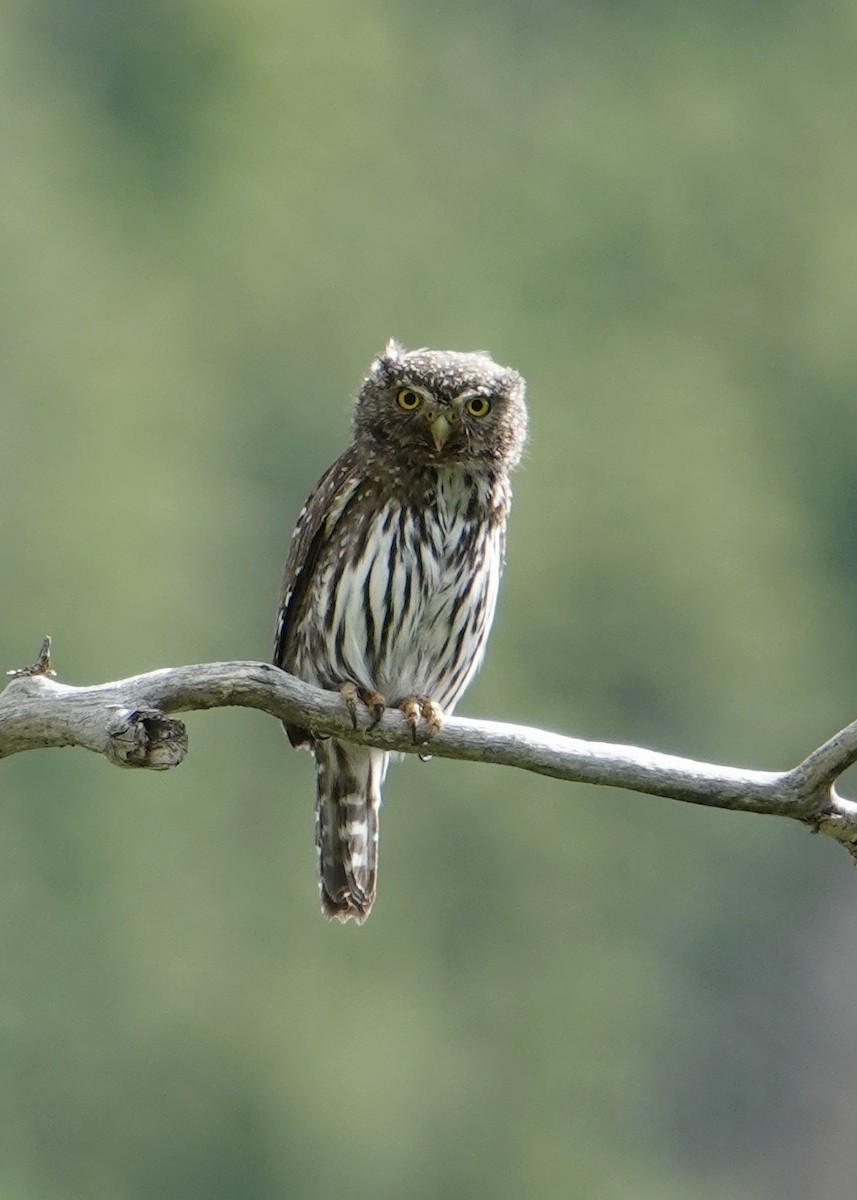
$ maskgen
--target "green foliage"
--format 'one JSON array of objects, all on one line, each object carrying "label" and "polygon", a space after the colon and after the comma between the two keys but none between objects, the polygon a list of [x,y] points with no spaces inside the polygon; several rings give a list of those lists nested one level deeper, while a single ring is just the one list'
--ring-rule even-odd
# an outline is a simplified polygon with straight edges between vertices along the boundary
[{"label": "green foliage", "polygon": [[[461,710],[760,768],[788,767],[853,714],[857,404],[853,89],[857,12],[851,4],[500,4],[190,0],[131,6],[111,0],[10,3],[0,44],[2,443],[3,665],[21,665],[50,631],[61,679],[89,683],[171,663],[268,655],[278,572],[301,500],[345,440],[349,393],[388,335],[412,345],[484,347],[528,376],[533,434],[516,486],[507,575],[488,662]],[[447,762],[395,766],[386,784],[379,905],[365,929],[327,927],[316,912],[310,765],[259,715],[223,712],[192,716],[189,763],[167,778],[122,773],[80,753],[29,755],[3,764],[0,824],[0,1196],[123,1200],[318,1197],[433,1200],[572,1195],[601,1200],[717,1200],[742,1194],[786,1196],[796,1128],[821,1141],[825,1114],[802,1105],[808,1042],[799,1019],[820,971],[818,894],[850,876],[844,856],[784,825]]]}]

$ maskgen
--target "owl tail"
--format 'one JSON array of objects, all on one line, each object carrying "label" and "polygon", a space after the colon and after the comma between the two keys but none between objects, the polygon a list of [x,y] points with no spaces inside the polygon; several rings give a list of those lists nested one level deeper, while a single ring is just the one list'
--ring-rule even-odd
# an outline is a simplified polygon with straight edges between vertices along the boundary
[{"label": "owl tail", "polygon": [[316,832],[321,908],[326,917],[343,922],[352,919],[360,925],[369,914],[375,897],[377,871],[378,817],[381,800],[381,785],[386,771],[388,756],[385,752],[331,739],[315,741],[317,780]]}]

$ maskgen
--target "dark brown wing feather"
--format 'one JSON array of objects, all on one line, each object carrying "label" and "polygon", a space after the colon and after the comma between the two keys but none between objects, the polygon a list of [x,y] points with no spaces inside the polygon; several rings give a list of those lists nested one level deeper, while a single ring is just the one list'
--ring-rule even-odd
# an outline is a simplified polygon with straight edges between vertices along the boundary
[{"label": "dark brown wing feather", "polygon": [[[299,516],[285,564],[280,588],[273,660],[275,665],[292,672],[294,665],[293,637],[302,614],[305,599],[319,553],[335,526],[337,509],[341,512],[345,506],[344,500],[353,493],[359,481],[354,447],[350,446],[327,470],[309,496]],[[312,740],[308,730],[286,724],[286,731],[293,745],[298,746]]]}]

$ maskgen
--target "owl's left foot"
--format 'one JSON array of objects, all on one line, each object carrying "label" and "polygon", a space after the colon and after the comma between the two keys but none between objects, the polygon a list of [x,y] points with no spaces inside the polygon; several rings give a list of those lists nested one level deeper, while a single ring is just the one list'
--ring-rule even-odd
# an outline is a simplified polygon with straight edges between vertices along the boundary
[{"label": "owl's left foot", "polygon": [[427,742],[441,729],[444,718],[444,712],[440,705],[428,698],[412,696],[403,700],[399,706],[411,730],[414,744],[418,741],[417,733],[421,718],[425,723],[423,741]]},{"label": "owl's left foot", "polygon": [[380,693],[360,688],[350,680],[340,685],[339,690],[351,717],[352,724],[354,729],[358,729],[358,700],[362,701],[371,714],[371,722],[366,728],[370,730],[380,722],[385,710],[385,699]]}]

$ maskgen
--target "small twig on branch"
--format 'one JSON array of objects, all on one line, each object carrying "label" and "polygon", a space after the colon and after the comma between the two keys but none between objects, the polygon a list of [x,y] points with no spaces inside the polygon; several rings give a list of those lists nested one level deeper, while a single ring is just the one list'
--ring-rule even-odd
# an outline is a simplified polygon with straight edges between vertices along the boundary
[{"label": "small twig on branch", "polygon": [[44,675],[55,676],[56,672],[51,667],[50,653],[51,645],[51,638],[48,634],[44,639],[37,658],[34,663],[26,667],[9,670],[6,675],[13,677]]},{"label": "small twig on branch", "polygon": [[[162,770],[179,764],[187,752],[187,734],[183,723],[167,714],[226,706],[251,707],[316,732],[404,753],[426,753],[426,743],[414,744],[410,727],[398,710],[388,709],[375,727],[354,729],[340,693],[319,690],[266,663],[247,661],[200,664],[163,669],[118,681],[80,688],[61,684],[51,677],[48,638],[35,665],[16,672],[0,697],[0,758],[38,748],[78,745],[99,753],[115,764]],[[633,747],[581,740],[522,726],[450,717],[430,742],[431,755],[516,767],[564,780],[617,787],[711,807],[793,818],[839,841],[857,859],[857,805],[837,795],[833,783],[857,758],[857,722],[846,727],[789,772],[765,772],[703,763]]]}]

